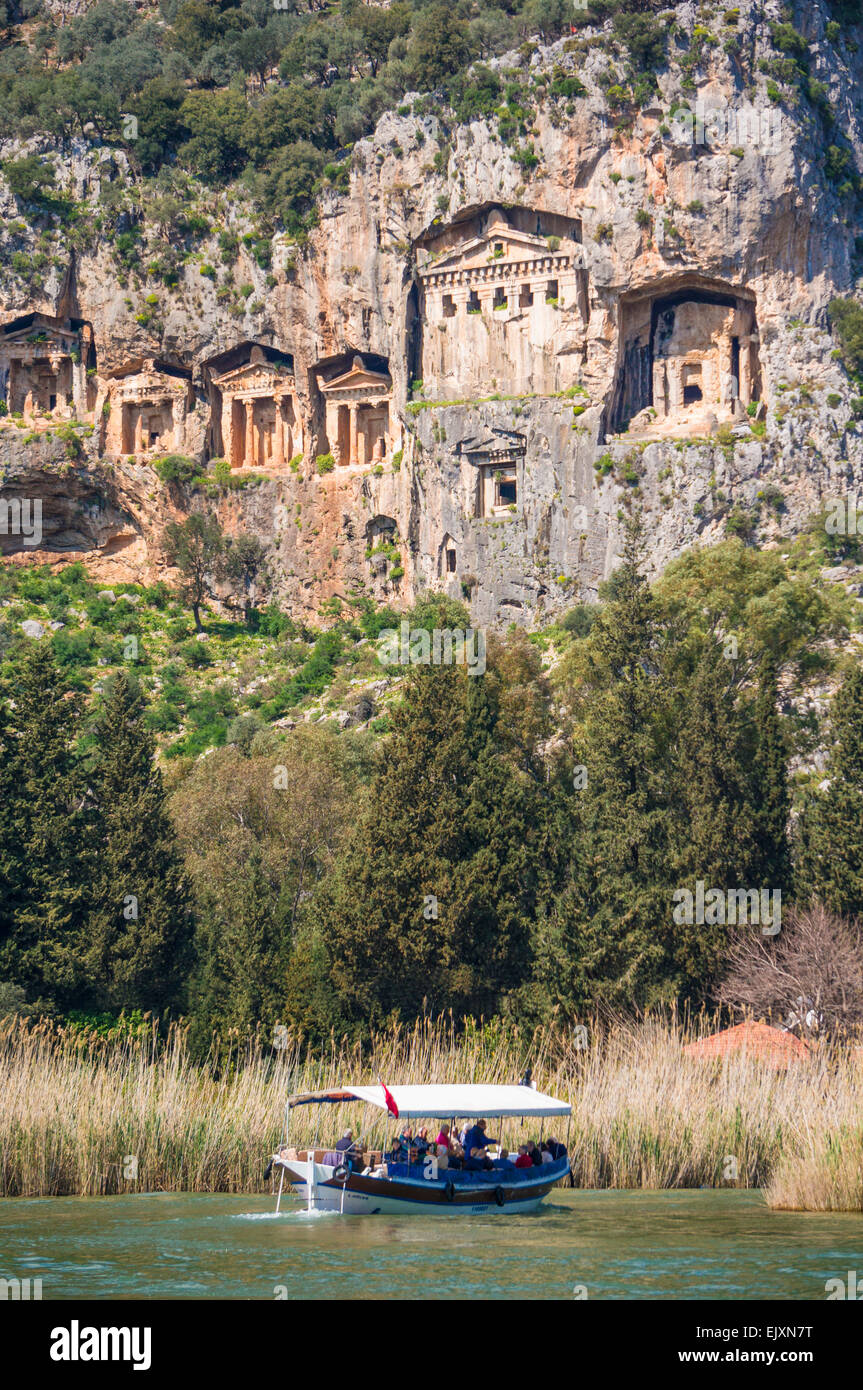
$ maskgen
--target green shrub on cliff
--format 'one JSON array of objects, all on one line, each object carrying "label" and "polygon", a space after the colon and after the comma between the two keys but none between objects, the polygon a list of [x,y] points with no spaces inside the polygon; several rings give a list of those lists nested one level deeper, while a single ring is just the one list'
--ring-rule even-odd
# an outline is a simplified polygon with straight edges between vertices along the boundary
[{"label": "green shrub on cliff", "polygon": [[775,47],[784,53],[790,54],[799,59],[805,59],[808,54],[808,40],[789,23],[783,22],[770,23],[770,35]]},{"label": "green shrub on cliff", "polygon": [[614,33],[628,51],[633,72],[641,73],[654,73],[665,65],[665,49],[668,27],[657,17],[649,13],[629,13],[624,11],[614,15],[612,25]]},{"label": "green shrub on cliff", "polygon": [[56,187],[56,172],[54,164],[35,154],[16,160],[6,161],[0,166],[11,191],[15,196],[25,202],[39,203],[48,200]]},{"label": "green shrub on cliff", "polygon": [[851,376],[858,377],[863,367],[863,308],[856,300],[836,298],[831,301],[828,307],[834,330],[839,341],[843,364]]},{"label": "green shrub on cliff", "polygon": [[179,454],[171,453],[153,461],[153,467],[162,482],[168,484],[174,483],[182,485],[188,485],[198,479],[201,475],[203,470],[200,464],[194,460]]}]

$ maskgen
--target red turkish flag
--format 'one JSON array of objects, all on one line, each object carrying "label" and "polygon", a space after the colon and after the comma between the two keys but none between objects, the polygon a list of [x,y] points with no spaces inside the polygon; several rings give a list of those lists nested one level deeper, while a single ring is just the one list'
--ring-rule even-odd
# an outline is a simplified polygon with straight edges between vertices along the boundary
[{"label": "red turkish flag", "polygon": [[382,1086],[388,1111],[397,1119],[399,1116],[399,1111],[396,1102],[379,1075],[379,1082]]}]

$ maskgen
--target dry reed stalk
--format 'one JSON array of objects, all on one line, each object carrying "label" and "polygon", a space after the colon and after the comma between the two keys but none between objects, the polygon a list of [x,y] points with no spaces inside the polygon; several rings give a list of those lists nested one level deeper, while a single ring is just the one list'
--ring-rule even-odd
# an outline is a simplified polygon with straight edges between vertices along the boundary
[{"label": "dry reed stalk", "polygon": [[[262,1170],[281,1133],[286,1094],[349,1083],[374,1083],[379,1073],[389,1084],[433,1081],[507,1083],[519,1080],[530,1061],[538,1089],[569,1099],[574,1107],[569,1147],[576,1184],[583,1187],[664,1188],[725,1184],[732,1158],[738,1187],[764,1186],[771,1205],[804,1205],[818,1209],[860,1209],[859,1142],[863,1071],[852,1050],[822,1046],[805,1061],[781,1071],[744,1053],[710,1061],[685,1056],[682,1045],[714,1025],[712,1019],[593,1023],[588,1029],[588,1046],[579,1048],[566,1028],[524,1032],[498,1021],[457,1029],[450,1016],[399,1026],[364,1043],[332,1038],[326,1047],[310,1054],[299,1036],[289,1035],[286,1047],[274,1054],[267,1038],[234,1039],[221,1067],[193,1065],[182,1029],[174,1027],[162,1042],[155,1035],[115,1042],[45,1023],[7,1022],[0,1030],[0,1194],[31,1196],[150,1190],[218,1192],[262,1191]],[[305,1146],[316,1138],[325,1146],[360,1116],[357,1106],[298,1109],[291,1114],[291,1141]],[[512,1120],[489,1127],[511,1147],[538,1128]],[[364,1135],[371,1147],[382,1144],[386,1121],[379,1116]],[[123,1178],[128,1156],[137,1158],[137,1180]],[[562,1139],[566,1122],[549,1126]]]}]

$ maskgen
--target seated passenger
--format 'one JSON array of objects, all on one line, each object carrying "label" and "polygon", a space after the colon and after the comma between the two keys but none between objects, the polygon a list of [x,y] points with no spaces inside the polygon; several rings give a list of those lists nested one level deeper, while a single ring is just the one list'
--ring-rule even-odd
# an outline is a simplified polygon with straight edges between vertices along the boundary
[{"label": "seated passenger", "polygon": [[547,1143],[543,1142],[540,1147],[541,1159],[542,1164],[549,1164],[554,1161],[548,1145]]},{"label": "seated passenger", "polygon": [[515,1167],[520,1169],[531,1168],[533,1165],[526,1146],[527,1145],[523,1144],[518,1147],[518,1156],[515,1161]]},{"label": "seated passenger", "polygon": [[447,1123],[442,1123],[437,1139],[437,1143],[438,1147],[445,1146],[449,1153],[452,1142],[450,1138],[450,1127]]},{"label": "seated passenger", "polygon": [[428,1127],[422,1126],[419,1130],[414,1142],[414,1146],[420,1159],[432,1146],[428,1136]]},{"label": "seated passenger", "polygon": [[470,1157],[464,1160],[464,1168],[469,1171],[474,1171],[491,1170],[494,1166],[484,1147],[482,1148],[474,1146],[471,1150]]},{"label": "seated passenger", "polygon": [[552,1157],[552,1161],[556,1161],[567,1156],[567,1149],[565,1145],[559,1142],[554,1138],[550,1138],[548,1142],[548,1149]]},{"label": "seated passenger", "polygon": [[533,1139],[527,1140],[527,1149],[531,1162],[535,1166],[540,1166],[542,1162],[541,1152]]},{"label": "seated passenger", "polygon": [[335,1151],[343,1156],[344,1159],[355,1161],[362,1158],[362,1148],[354,1141],[351,1129],[347,1129],[340,1140],[335,1144]]},{"label": "seated passenger", "polygon": [[397,1161],[406,1162],[410,1162],[411,1158],[411,1152],[413,1149],[415,1155],[415,1143],[412,1132],[412,1128],[409,1124],[400,1134],[394,1146],[394,1155]]},{"label": "seated passenger", "polygon": [[472,1127],[467,1131],[464,1142],[464,1150],[466,1155],[471,1155],[474,1148],[482,1150],[484,1155],[486,1148],[491,1144],[497,1142],[486,1135],[485,1130],[487,1122],[483,1119],[478,1119]]},{"label": "seated passenger", "polygon": [[462,1169],[464,1165],[464,1151],[461,1145],[458,1141],[452,1140],[449,1146],[449,1166],[456,1169]]}]

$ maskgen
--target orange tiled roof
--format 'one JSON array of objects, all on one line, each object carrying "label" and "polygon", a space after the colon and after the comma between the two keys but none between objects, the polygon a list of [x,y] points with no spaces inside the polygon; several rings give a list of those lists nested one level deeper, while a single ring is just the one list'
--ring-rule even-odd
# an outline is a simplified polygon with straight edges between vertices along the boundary
[{"label": "orange tiled roof", "polygon": [[718,1057],[744,1050],[761,1060],[772,1062],[777,1065],[785,1065],[808,1055],[809,1047],[805,1042],[791,1033],[782,1031],[764,1023],[748,1021],[686,1045],[683,1050],[690,1056],[707,1058]]}]

